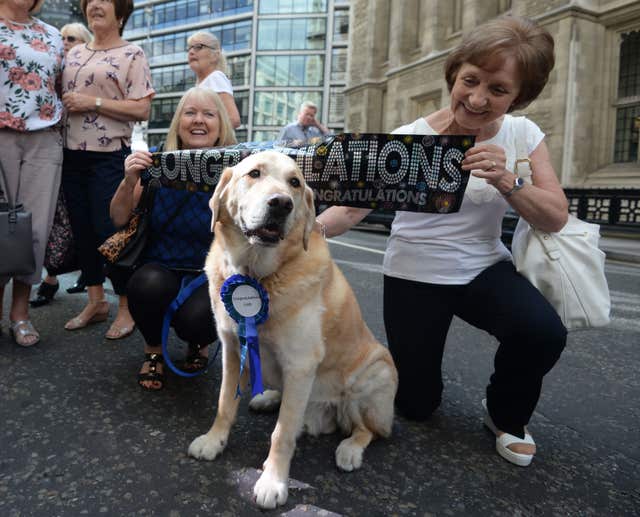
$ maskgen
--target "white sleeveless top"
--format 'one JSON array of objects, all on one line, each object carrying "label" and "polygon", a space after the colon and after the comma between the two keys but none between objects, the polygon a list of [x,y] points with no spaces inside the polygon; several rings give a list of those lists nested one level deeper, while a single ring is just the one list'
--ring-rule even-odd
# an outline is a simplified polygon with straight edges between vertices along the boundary
[{"label": "white sleeveless top", "polygon": [[199,87],[207,88],[211,89],[217,93],[227,93],[233,97],[233,88],[231,83],[227,76],[220,70],[216,70],[208,75],[203,81],[198,84]]},{"label": "white sleeveless top", "polygon": [[[396,213],[387,245],[383,266],[384,274],[393,277],[434,284],[461,285],[467,284],[488,267],[500,261],[511,260],[511,255],[500,240],[502,220],[509,205],[498,190],[481,178],[471,175],[458,213],[446,214],[419,213],[400,211]],[[497,135],[481,143],[499,145],[505,149],[507,170],[513,171],[516,157],[514,116],[505,115]],[[531,154],[544,138],[544,134],[536,124],[526,119],[526,151]],[[412,123],[398,128],[392,132],[398,134],[438,134],[421,118]]]}]

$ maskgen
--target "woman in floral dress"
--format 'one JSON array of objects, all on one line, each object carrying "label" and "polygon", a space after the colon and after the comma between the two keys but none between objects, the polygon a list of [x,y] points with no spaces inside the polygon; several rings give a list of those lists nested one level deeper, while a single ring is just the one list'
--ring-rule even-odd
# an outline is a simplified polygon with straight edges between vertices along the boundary
[{"label": "woman in floral dress", "polygon": [[[96,248],[115,231],[109,216],[109,203],[124,176],[124,159],[129,154],[132,130],[135,121],[148,120],[153,92],[148,63],[141,48],[122,39],[122,30],[133,9],[132,0],[81,0],[80,6],[94,35],[92,42],[72,48],[67,55],[63,78],[63,102],[67,112],[62,183],[74,234],[78,243],[78,255],[83,277],[88,289],[88,303],[81,313],[66,323],[66,330],[76,330],[93,323],[107,320],[110,305],[104,295],[104,261]],[[134,330],[134,323],[128,308],[125,286],[113,279],[114,289],[120,298],[117,316],[106,334],[108,339],[118,339],[128,335]]]},{"label": "woman in floral dress", "polygon": [[[32,275],[13,277],[12,301],[9,313],[10,329],[16,343],[23,346],[34,346],[41,338],[30,320],[28,303],[31,285],[40,281],[47,237],[52,223],[59,186],[62,161],[62,143],[60,124],[63,108],[59,93],[59,89],[63,55],[63,42],[57,29],[33,17],[31,13],[39,11],[45,0],[0,0],[0,160],[7,184],[0,180],[0,186],[12,201],[22,204],[32,215],[33,242],[36,267]],[[0,275],[0,318],[2,314],[2,303],[5,286],[12,277]]]}]

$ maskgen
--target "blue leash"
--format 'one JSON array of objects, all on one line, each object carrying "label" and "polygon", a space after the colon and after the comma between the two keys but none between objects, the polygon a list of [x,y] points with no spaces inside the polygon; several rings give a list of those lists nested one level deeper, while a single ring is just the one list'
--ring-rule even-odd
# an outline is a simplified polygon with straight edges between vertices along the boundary
[{"label": "blue leash", "polygon": [[220,341],[212,358],[210,358],[206,368],[195,372],[185,372],[176,367],[169,357],[168,350],[168,338],[171,321],[175,313],[187,300],[193,293],[196,290],[206,282],[207,278],[204,272],[194,278],[190,276],[185,276],[182,280],[180,291],[176,297],[169,306],[163,319],[162,332],[162,352],[165,362],[173,372],[182,377],[194,377],[203,373],[215,360],[219,351],[221,346]]}]

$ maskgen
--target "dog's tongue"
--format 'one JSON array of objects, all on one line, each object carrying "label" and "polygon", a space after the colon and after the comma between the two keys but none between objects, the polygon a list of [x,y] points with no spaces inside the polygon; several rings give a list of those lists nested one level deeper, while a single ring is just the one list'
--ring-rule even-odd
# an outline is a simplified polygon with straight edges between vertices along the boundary
[{"label": "dog's tongue", "polygon": [[284,237],[277,225],[267,225],[267,226],[260,228],[248,231],[247,234],[249,236],[254,235],[258,237],[262,240],[270,242],[274,242],[280,239],[283,239]]}]

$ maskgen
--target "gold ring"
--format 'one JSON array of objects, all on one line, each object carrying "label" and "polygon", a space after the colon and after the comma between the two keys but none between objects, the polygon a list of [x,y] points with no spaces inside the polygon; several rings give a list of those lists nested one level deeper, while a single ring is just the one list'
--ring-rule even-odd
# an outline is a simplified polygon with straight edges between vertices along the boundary
[{"label": "gold ring", "polygon": [[494,169],[496,167],[497,163],[495,161],[491,161],[491,169]]}]

